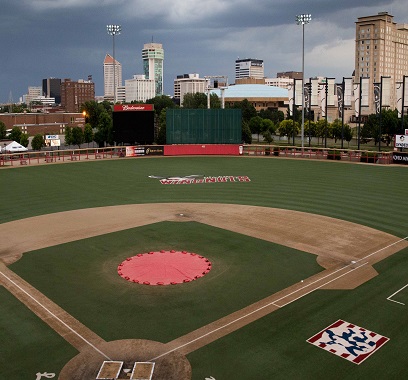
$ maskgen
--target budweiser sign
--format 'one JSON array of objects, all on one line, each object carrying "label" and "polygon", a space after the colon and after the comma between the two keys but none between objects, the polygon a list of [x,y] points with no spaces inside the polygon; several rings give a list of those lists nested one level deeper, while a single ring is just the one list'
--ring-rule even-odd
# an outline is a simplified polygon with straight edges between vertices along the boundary
[{"label": "budweiser sign", "polygon": [[166,177],[150,175],[149,178],[159,179],[161,184],[166,185],[181,185],[192,184],[215,183],[238,182],[251,182],[250,178],[247,176],[214,176],[192,175],[176,177]]},{"label": "budweiser sign", "polygon": [[114,106],[114,110],[115,112],[128,111],[154,111],[153,104],[115,104]]}]

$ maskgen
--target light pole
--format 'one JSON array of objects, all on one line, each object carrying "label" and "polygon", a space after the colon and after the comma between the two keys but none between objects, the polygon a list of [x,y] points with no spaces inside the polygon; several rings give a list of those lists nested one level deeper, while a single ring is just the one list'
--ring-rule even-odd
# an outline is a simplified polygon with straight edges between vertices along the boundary
[{"label": "light pole", "polygon": [[110,24],[108,25],[107,26],[107,33],[113,37],[113,85],[114,89],[113,102],[115,105],[116,101],[116,77],[115,68],[116,64],[115,55],[115,35],[119,35],[121,32],[121,25]]},{"label": "light pole", "polygon": [[311,14],[301,14],[296,16],[296,21],[297,25],[302,25],[302,116],[301,135],[301,139],[302,151],[304,147],[304,110],[305,106],[304,85],[304,32],[304,25],[310,23],[311,19]]}]

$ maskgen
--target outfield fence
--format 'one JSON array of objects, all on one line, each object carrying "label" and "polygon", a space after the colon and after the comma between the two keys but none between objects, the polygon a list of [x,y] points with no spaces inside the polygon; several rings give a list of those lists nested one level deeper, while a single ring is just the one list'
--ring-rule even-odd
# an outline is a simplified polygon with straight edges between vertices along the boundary
[{"label": "outfield fence", "polygon": [[[137,157],[151,155],[173,156],[182,155],[222,155],[245,156],[278,157],[298,159],[331,160],[387,165],[395,163],[408,164],[408,153],[400,152],[380,152],[365,150],[333,149],[323,148],[303,148],[291,146],[259,145],[227,145],[210,144],[202,145],[190,145],[186,149],[184,145],[144,146],[117,146],[113,147],[57,150],[40,151],[20,153],[6,153],[0,154],[0,167],[10,167],[68,162],[74,162],[103,159],[111,159],[125,157]],[[399,162],[398,162],[395,155],[399,155]]]}]

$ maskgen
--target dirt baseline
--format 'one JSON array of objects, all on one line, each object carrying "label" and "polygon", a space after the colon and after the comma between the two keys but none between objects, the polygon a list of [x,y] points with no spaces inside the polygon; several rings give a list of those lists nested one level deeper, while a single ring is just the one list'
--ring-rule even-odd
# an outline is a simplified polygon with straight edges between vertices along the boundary
[{"label": "dirt baseline", "polygon": [[[2,237],[0,241],[0,270],[22,288],[16,291],[11,284],[0,278],[1,283],[45,321],[49,319],[36,305],[27,305],[33,302],[22,293],[22,289],[27,289],[62,318],[62,310],[27,284],[4,266],[17,261],[26,252],[72,241],[163,221],[194,221],[298,249],[316,255],[318,263],[327,269],[312,278],[336,272],[340,268],[351,268],[355,263],[365,262],[347,277],[340,277],[319,288],[352,289],[378,274],[371,265],[408,246],[408,242],[397,237],[374,229],[348,222],[318,215],[280,209],[232,204],[180,203],[164,203],[159,204],[136,204],[76,210],[34,217],[2,224]],[[115,358],[125,357],[124,351],[141,350],[140,356],[144,358],[146,346],[157,355],[158,369],[165,372],[168,379],[174,378],[187,380],[191,378],[191,368],[183,356],[283,306],[294,297],[299,297],[302,292],[311,291],[298,284],[293,286],[210,324],[165,344],[156,342],[146,343],[139,341],[106,342],[68,315],[64,319],[71,326],[94,345]],[[59,379],[83,378],[84,370],[94,372],[103,358],[88,346],[70,331],[66,331],[54,321],[49,325],[81,352],[61,372]],[[172,368],[176,362],[182,373]],[[299,290],[295,296],[291,294]]]}]

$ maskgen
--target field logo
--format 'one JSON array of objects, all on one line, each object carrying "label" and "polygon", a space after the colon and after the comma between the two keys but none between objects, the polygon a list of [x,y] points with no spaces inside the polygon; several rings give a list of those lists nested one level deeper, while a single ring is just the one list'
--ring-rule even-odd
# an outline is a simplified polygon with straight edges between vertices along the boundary
[{"label": "field logo", "polygon": [[203,175],[193,175],[168,177],[151,175],[150,174],[149,178],[159,179],[161,184],[168,185],[196,184],[203,183],[214,183],[237,182],[249,182],[251,181],[248,176],[209,176],[207,177]]},{"label": "field logo", "polygon": [[373,332],[342,320],[338,320],[338,321],[307,340],[307,342],[332,353],[356,364],[360,364],[390,339]]},{"label": "field logo", "polygon": [[47,378],[53,378],[55,377],[55,373],[48,373],[46,372],[42,373],[38,372],[37,374],[36,372],[36,380],[42,380],[40,379],[44,377]]}]

